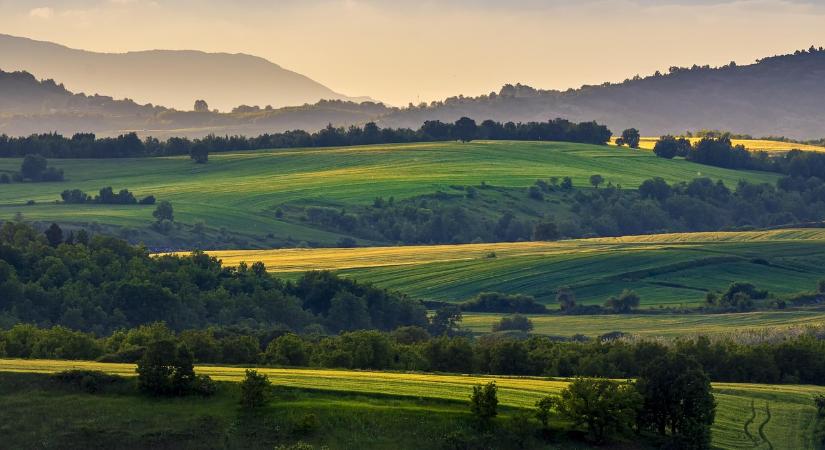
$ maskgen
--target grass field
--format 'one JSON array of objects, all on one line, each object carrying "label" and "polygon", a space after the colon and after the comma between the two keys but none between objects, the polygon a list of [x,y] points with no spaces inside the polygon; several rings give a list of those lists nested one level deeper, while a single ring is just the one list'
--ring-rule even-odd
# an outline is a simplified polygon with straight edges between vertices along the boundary
[{"label": "grass field", "polygon": [[[813,441],[813,430],[816,420],[816,412],[811,398],[825,389],[811,386],[771,385],[716,383],[714,389],[718,405],[716,422],[713,429],[713,441],[716,447],[725,449],[746,448],[802,449],[816,448]],[[466,401],[473,385],[495,379],[499,387],[499,400],[504,407],[531,408],[537,399],[549,394],[558,393],[565,385],[566,381],[534,378],[472,376],[299,369],[260,369],[278,386],[351,394],[374,394],[407,397],[412,403],[407,406],[412,408],[423,399]],[[58,371],[77,368],[103,371],[129,376],[134,374],[134,366],[127,364],[108,364],[84,362],[28,360],[0,360],[0,372],[53,373]],[[203,366],[196,368],[197,372],[209,375],[218,380],[239,381],[243,375],[243,368]],[[160,402],[161,410],[166,402]],[[184,400],[176,402],[179,406]]]},{"label": "grass field", "polygon": [[[534,326],[533,334],[569,337],[576,334],[580,334],[591,337],[596,337],[615,331],[646,337],[674,338],[701,335],[722,337],[731,335],[742,339],[746,334],[757,338],[769,337],[773,334],[805,329],[809,327],[825,328],[825,310],[797,310],[795,311],[764,311],[726,314],[598,315],[577,316],[535,315],[529,316]],[[494,323],[501,319],[502,314],[472,313],[463,313],[462,326],[476,333],[489,333]]]},{"label": "grass field", "polygon": [[[207,165],[195,165],[188,157],[81,160],[52,160],[49,164],[64,170],[67,181],[56,183],[14,183],[0,187],[0,220],[13,218],[18,211],[27,220],[78,223],[94,222],[136,229],[146,228],[153,220],[151,206],[77,205],[55,204],[64,189],[76,189],[95,194],[101,187],[126,188],[139,197],[151,195],[174,204],[176,220],[190,225],[200,221],[213,231],[221,228],[246,236],[249,241],[245,248],[267,248],[267,234],[282,239],[316,242],[332,246],[340,236],[312,229],[302,223],[277,220],[274,212],[279,206],[292,202],[312,202],[326,204],[367,204],[377,197],[402,199],[448,189],[453,185],[478,185],[482,182],[502,187],[527,187],[540,178],[572,176],[575,185],[587,187],[589,175],[599,173],[608,180],[631,189],[655,174],[671,182],[689,180],[701,175],[722,180],[732,186],[741,179],[757,182],[774,182],[778,177],[772,174],[729,170],[694,164],[683,160],[664,160],[647,152],[581,144],[537,142],[480,141],[471,143],[436,143],[313,149],[288,149],[212,154]],[[0,159],[0,173],[16,171],[20,165],[20,159]],[[25,206],[31,199],[37,204]]]},{"label": "grass field", "polygon": [[823,275],[820,262],[825,255],[825,229],[801,229],[727,233],[687,233],[572,240],[568,241],[340,249],[297,249],[254,251],[224,251],[210,252],[227,264],[264,261],[270,271],[288,277],[300,271],[321,269],[334,270],[344,275],[407,293],[418,298],[445,301],[462,301],[484,291],[530,294],[547,303],[553,302],[556,289],[561,286],[572,286],[581,304],[602,304],[606,298],[627,288],[636,290],[641,295],[643,307],[693,305],[702,302],[708,290],[726,288],[732,281],[749,281],[776,294],[788,294],[812,289]]},{"label": "grass field", "polygon": [[[778,141],[758,139],[731,139],[732,145],[743,145],[747,149],[753,151],[778,152],[781,153],[796,149],[805,151],[818,152],[825,152],[825,147],[812,145]],[[642,137],[639,148],[647,150],[652,150],[659,139],[658,137]],[[702,138],[690,138],[692,143],[698,142]],[[615,137],[610,141],[615,143]]]}]

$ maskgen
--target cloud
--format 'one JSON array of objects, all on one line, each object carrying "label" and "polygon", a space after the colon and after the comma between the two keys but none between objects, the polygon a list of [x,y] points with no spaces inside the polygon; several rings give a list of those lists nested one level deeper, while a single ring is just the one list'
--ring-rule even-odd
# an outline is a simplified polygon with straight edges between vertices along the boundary
[{"label": "cloud", "polygon": [[29,16],[34,18],[43,19],[51,19],[54,15],[54,10],[49,7],[40,7],[29,10]]}]

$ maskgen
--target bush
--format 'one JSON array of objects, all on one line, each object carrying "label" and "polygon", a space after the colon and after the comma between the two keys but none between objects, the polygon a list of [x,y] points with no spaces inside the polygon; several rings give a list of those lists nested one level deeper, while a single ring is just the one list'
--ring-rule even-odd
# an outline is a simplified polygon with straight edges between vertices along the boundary
[{"label": "bush", "polygon": [[531,320],[525,316],[518,314],[511,316],[502,318],[498,323],[494,323],[492,327],[492,332],[509,331],[519,331],[528,332],[533,330],[533,324]]},{"label": "bush", "polygon": [[294,425],[292,429],[292,433],[298,436],[307,436],[312,434],[316,432],[319,428],[320,424],[315,414],[307,413],[302,416]]},{"label": "bush", "polygon": [[138,382],[138,389],[145,393],[158,396],[181,396],[196,392],[196,382],[206,384],[205,378],[198,380],[195,375],[193,363],[194,357],[186,346],[176,346],[172,340],[160,340],[150,343],[145,352],[137,364]]},{"label": "bush", "polygon": [[100,392],[111,385],[125,381],[123,377],[107,374],[101,371],[83,370],[67,370],[52,375],[52,379],[61,384],[68,385],[78,388],[85,392],[92,394]]},{"label": "bush", "polygon": [[497,415],[497,408],[498,404],[497,393],[497,387],[495,382],[491,381],[485,385],[477,385],[473,387],[473,392],[470,399],[470,403],[471,411],[475,417],[483,421],[488,421]]},{"label": "bush", "polygon": [[247,369],[245,377],[240,386],[241,392],[240,405],[245,409],[254,409],[265,405],[268,397],[268,391],[271,384],[268,378],[265,374],[260,374],[255,370]]},{"label": "bush", "polygon": [[143,198],[139,201],[139,204],[144,205],[154,205],[156,202],[156,198],[152,195],[150,195]]},{"label": "bush", "polygon": [[558,398],[553,396],[547,396],[542,398],[535,403],[536,408],[535,415],[542,425],[542,426],[545,431],[549,429],[550,422],[551,411],[554,405],[558,402]]}]

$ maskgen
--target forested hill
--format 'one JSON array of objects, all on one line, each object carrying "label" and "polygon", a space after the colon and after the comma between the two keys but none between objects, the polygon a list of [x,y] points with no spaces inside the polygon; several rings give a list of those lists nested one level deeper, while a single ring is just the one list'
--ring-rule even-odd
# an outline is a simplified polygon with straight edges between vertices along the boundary
[{"label": "forested hill", "polygon": [[380,125],[397,127],[420,124],[422,119],[450,121],[466,115],[478,120],[521,121],[545,120],[549,117],[564,117],[574,121],[595,120],[614,130],[636,127],[645,135],[659,135],[697,129],[725,129],[757,136],[780,135],[804,139],[821,138],[825,133],[825,82],[825,51],[820,47],[788,55],[765,58],[754,64],[741,66],[734,64],[716,68],[706,66],[687,68],[672,67],[668,74],[657,74],[645,78],[637,77],[619,84],[606,84],[565,91],[545,91],[522,85],[506,85],[497,93],[473,98],[455,97],[420,108],[407,109],[393,113],[383,119]]},{"label": "forested hill", "polygon": [[198,137],[210,134],[239,134],[252,135],[297,129],[318,130],[331,123],[337,124],[365,123],[386,113],[391,110],[380,103],[367,102],[359,103],[341,100],[322,100],[312,105],[276,109],[245,106],[237,107],[232,113],[220,113],[212,111],[181,111],[151,104],[141,105],[130,99],[117,100],[109,96],[75,93],[52,79],[39,80],[29,72],[5,72],[0,66],[0,133],[14,136],[55,131],[66,134],[78,132],[93,132],[101,136],[114,136],[133,131],[162,138],[171,136]]}]

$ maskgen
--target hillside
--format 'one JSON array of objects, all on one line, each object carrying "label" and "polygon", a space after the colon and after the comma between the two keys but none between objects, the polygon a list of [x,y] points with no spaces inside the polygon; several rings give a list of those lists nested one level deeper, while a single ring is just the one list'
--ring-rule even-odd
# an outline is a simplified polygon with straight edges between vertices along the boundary
[{"label": "hillside", "polygon": [[[546,142],[479,141],[465,144],[452,142],[440,143],[273,150],[214,154],[206,165],[194,164],[188,157],[88,160],[52,160],[48,164],[64,170],[67,181],[58,183],[13,183],[0,189],[0,220],[10,220],[19,212],[26,220],[99,227],[116,226],[114,231],[134,242],[144,242],[154,247],[259,248],[304,245],[332,247],[347,233],[324,229],[307,220],[307,209],[312,206],[348,210],[371,205],[376,197],[398,201],[429,195],[463,200],[466,186],[476,186],[481,193],[466,204],[476,215],[497,221],[506,210],[513,210],[519,218],[535,220],[547,214],[564,214],[572,200],[561,195],[525,205],[527,187],[539,179],[570,176],[574,186],[585,188],[591,175],[599,173],[608,181],[632,189],[655,174],[670,182],[688,181],[702,175],[734,187],[739,180],[773,183],[778,178],[775,174],[729,170],[655,157],[651,152],[581,144]],[[116,190],[126,188],[139,197],[153,195],[160,201],[170,201],[175,208],[175,220],[184,225],[180,233],[163,236],[149,230],[154,207],[138,205],[57,204],[64,189],[79,189],[93,194],[107,185]],[[17,171],[20,166],[20,159],[1,159],[0,173]],[[206,233],[199,237],[188,231],[201,221]],[[497,189],[481,189],[482,182]],[[363,244],[383,243],[357,240]],[[384,246],[397,243],[384,240]]]},{"label": "hillside", "polygon": [[345,96],[337,93],[305,76],[285,69],[262,58],[244,54],[210,53],[196,51],[156,50],[111,54],[79,50],[52,43],[0,34],[0,52],[3,56],[0,68],[6,70],[26,70],[38,77],[60,80],[69,90],[90,93],[103,93],[119,98],[131,98],[138,102],[160,104],[182,110],[189,110],[196,99],[205,99],[211,106],[226,112],[239,105],[271,105],[275,107],[302,105],[323,100],[350,100]]},{"label": "hillside", "polygon": [[492,119],[500,121],[540,121],[552,117],[564,117],[575,121],[592,120],[606,124],[614,131],[632,127],[638,128],[644,135],[676,134],[695,129],[725,129],[756,136],[781,135],[802,139],[820,138],[824,133],[821,125],[825,119],[825,86],[821,81],[825,75],[825,51],[812,49],[794,54],[766,58],[749,65],[730,65],[718,68],[702,67],[672,68],[670,73],[629,80],[622,83],[590,86],[564,91],[547,91],[521,85],[507,85],[496,93],[475,98],[454,97],[427,107],[403,110],[384,117],[381,122],[383,126],[409,126],[430,118],[452,122],[463,115],[479,120]]},{"label": "hillside", "polygon": [[818,263],[825,254],[825,233],[821,229],[756,232],[673,234],[561,241],[438,246],[341,249],[295,249],[260,251],[228,251],[211,253],[227,264],[263,261],[269,270],[281,275],[308,270],[335,270],[350,277],[407,293],[414,297],[442,301],[463,301],[480,293],[493,291],[534,295],[539,300],[551,305],[555,303],[555,290],[567,285],[575,291],[577,302],[583,304],[602,304],[610,295],[617,295],[624,289],[634,289],[641,297],[641,307],[701,305],[709,290],[724,290],[732,281],[750,282],[777,294],[789,294],[811,290],[822,276]]},{"label": "hillside", "polygon": [[[372,449],[438,447],[451,430],[470,421],[466,402],[473,385],[494,380],[498,386],[498,396],[504,420],[521,410],[531,409],[540,397],[560,392],[568,383],[562,380],[510,377],[392,373],[364,371],[286,369],[260,368],[278,388],[266,410],[266,417],[274,417],[279,425],[251,429],[250,419],[238,413],[236,383],[243,377],[243,367],[197,367],[198,374],[208,374],[222,382],[217,395],[211,398],[158,400],[121,392],[93,394],[74,392],[51,383],[42,374],[77,368],[133,376],[134,365],[84,362],[24,360],[1,360],[0,372],[0,397],[6,406],[0,413],[0,419],[10,425],[6,440],[14,445],[26,445],[42,430],[49,430],[49,446],[90,445],[137,447],[148,440],[163,448],[172,443],[175,448],[222,448],[221,444],[246,448],[285,439],[279,428],[292,426],[302,414],[316,415],[321,428],[300,435],[305,441],[334,448],[368,448]],[[714,395],[718,405],[712,436],[714,447],[721,449],[748,448],[813,449],[816,409],[810,399],[821,391],[818,387],[808,386],[713,383]],[[553,448],[588,448],[581,443],[569,442],[556,430]],[[559,420],[554,416],[553,427],[559,427]],[[531,443],[528,448],[547,448]]]},{"label": "hillside", "polygon": [[141,105],[130,99],[117,100],[109,96],[75,93],[51,79],[39,80],[28,72],[7,72],[0,70],[0,133],[14,136],[48,132],[55,132],[71,135],[79,131],[95,133],[100,136],[114,136],[133,131],[141,135],[161,138],[174,137],[199,137],[209,134],[239,134],[251,136],[297,129],[318,130],[330,123],[362,123],[389,110],[384,105],[370,102],[358,103],[340,100],[322,100],[311,105],[222,113],[212,111],[200,112],[191,111],[192,105],[180,111],[150,104]]}]

